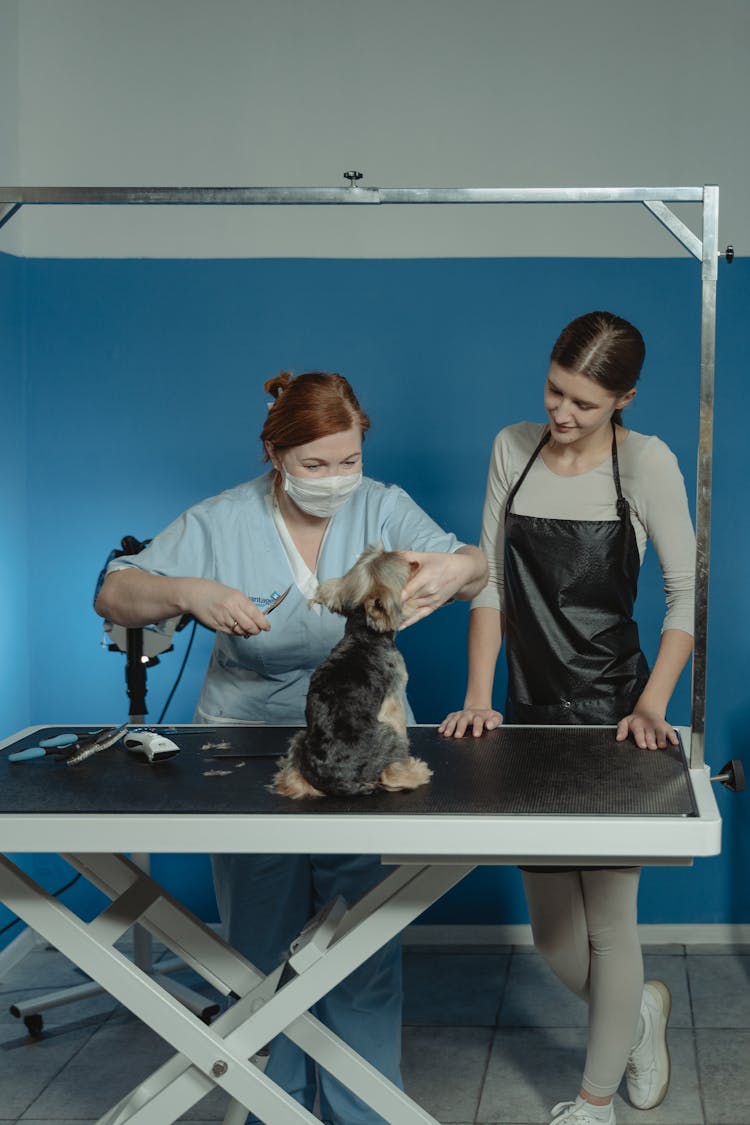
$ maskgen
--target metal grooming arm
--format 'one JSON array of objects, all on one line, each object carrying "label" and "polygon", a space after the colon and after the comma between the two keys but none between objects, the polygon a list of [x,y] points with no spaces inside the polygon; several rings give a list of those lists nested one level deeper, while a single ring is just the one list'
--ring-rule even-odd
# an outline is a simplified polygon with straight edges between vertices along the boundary
[{"label": "metal grooming arm", "polygon": [[[702,265],[699,433],[696,508],[696,555],[695,634],[692,681],[690,767],[696,769],[704,767],[709,567],[717,267],[719,256],[731,262],[735,253],[730,245],[722,253],[718,247],[718,216],[719,190],[717,186],[533,188],[519,189],[491,188],[382,188],[357,186],[363,175],[356,170],[343,173],[350,185],[342,187],[0,187],[0,229],[24,205],[197,205],[238,206],[481,204],[641,203]],[[700,203],[702,211],[702,234],[699,239],[666,204],[670,203]]]}]

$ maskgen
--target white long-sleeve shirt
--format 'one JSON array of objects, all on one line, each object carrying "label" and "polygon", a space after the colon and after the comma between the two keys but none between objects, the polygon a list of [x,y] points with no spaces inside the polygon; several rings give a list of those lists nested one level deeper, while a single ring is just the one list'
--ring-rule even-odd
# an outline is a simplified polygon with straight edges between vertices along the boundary
[{"label": "white long-sleeve shirt", "polygon": [[[663,575],[667,607],[662,629],[675,628],[693,634],[694,600],[695,540],[684,483],[676,458],[667,445],[658,438],[629,431],[617,450],[622,493],[628,501],[641,562],[649,539],[654,545]],[[544,424],[523,422],[504,428],[495,439],[490,461],[480,543],[490,565],[488,586],[472,601],[472,608],[485,607],[504,610],[504,519],[507,497],[544,433]],[[550,469],[539,454],[514,499],[512,511],[519,515],[576,520],[612,520],[618,518],[611,457],[609,453],[599,466],[576,476],[560,476]]]}]

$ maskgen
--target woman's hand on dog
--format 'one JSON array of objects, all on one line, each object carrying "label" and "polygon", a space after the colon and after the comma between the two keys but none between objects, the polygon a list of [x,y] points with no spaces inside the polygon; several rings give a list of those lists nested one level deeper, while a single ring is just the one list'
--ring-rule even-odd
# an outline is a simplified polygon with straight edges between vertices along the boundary
[{"label": "woman's hand on dog", "polygon": [[465,706],[462,710],[449,713],[438,728],[438,733],[450,737],[459,738],[470,732],[474,737],[478,737],[486,730],[494,730],[503,723],[503,715],[492,708],[482,708]]},{"label": "woman's hand on dog", "polygon": [[464,600],[472,597],[486,585],[487,569],[485,557],[476,547],[465,546],[452,553],[404,551],[399,553],[412,565],[412,575],[403,589],[403,601],[408,607],[408,615],[401,627],[405,628],[422,619],[455,597]]}]

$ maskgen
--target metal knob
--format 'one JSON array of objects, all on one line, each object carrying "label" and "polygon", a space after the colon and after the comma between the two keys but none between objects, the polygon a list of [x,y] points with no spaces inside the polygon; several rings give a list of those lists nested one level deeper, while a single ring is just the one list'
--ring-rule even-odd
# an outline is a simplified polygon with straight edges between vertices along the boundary
[{"label": "metal knob", "polygon": [[720,782],[733,792],[742,792],[745,788],[745,782],[743,762],[739,759],[732,759],[725,764],[717,775],[710,777],[712,782]]},{"label": "metal knob", "polygon": [[354,187],[357,181],[361,180],[363,178],[363,174],[361,172],[354,170],[343,172],[344,178],[349,179],[349,187]]}]

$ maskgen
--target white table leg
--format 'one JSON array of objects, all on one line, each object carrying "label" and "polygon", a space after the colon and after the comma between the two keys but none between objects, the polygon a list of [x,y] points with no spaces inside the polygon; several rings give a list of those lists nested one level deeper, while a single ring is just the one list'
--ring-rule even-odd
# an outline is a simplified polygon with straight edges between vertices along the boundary
[{"label": "white table leg", "polygon": [[[308,1009],[474,868],[466,863],[401,867],[391,873],[341,918],[330,944],[318,950],[309,942],[297,957],[292,954],[284,980],[280,985],[282,966],[266,978],[125,857],[99,854],[67,857],[115,901],[93,923],[85,924],[5,859],[0,858],[0,894],[17,913],[181,1053],[143,1082],[102,1120],[103,1124],[163,1125],[174,1120],[217,1084],[235,1099],[228,1112],[235,1117],[249,1108],[274,1125],[315,1120],[250,1062],[252,1055],[282,1032],[393,1125],[436,1125],[435,1120],[310,1014]],[[208,1028],[111,945],[135,919],[223,992],[241,997]]]}]

